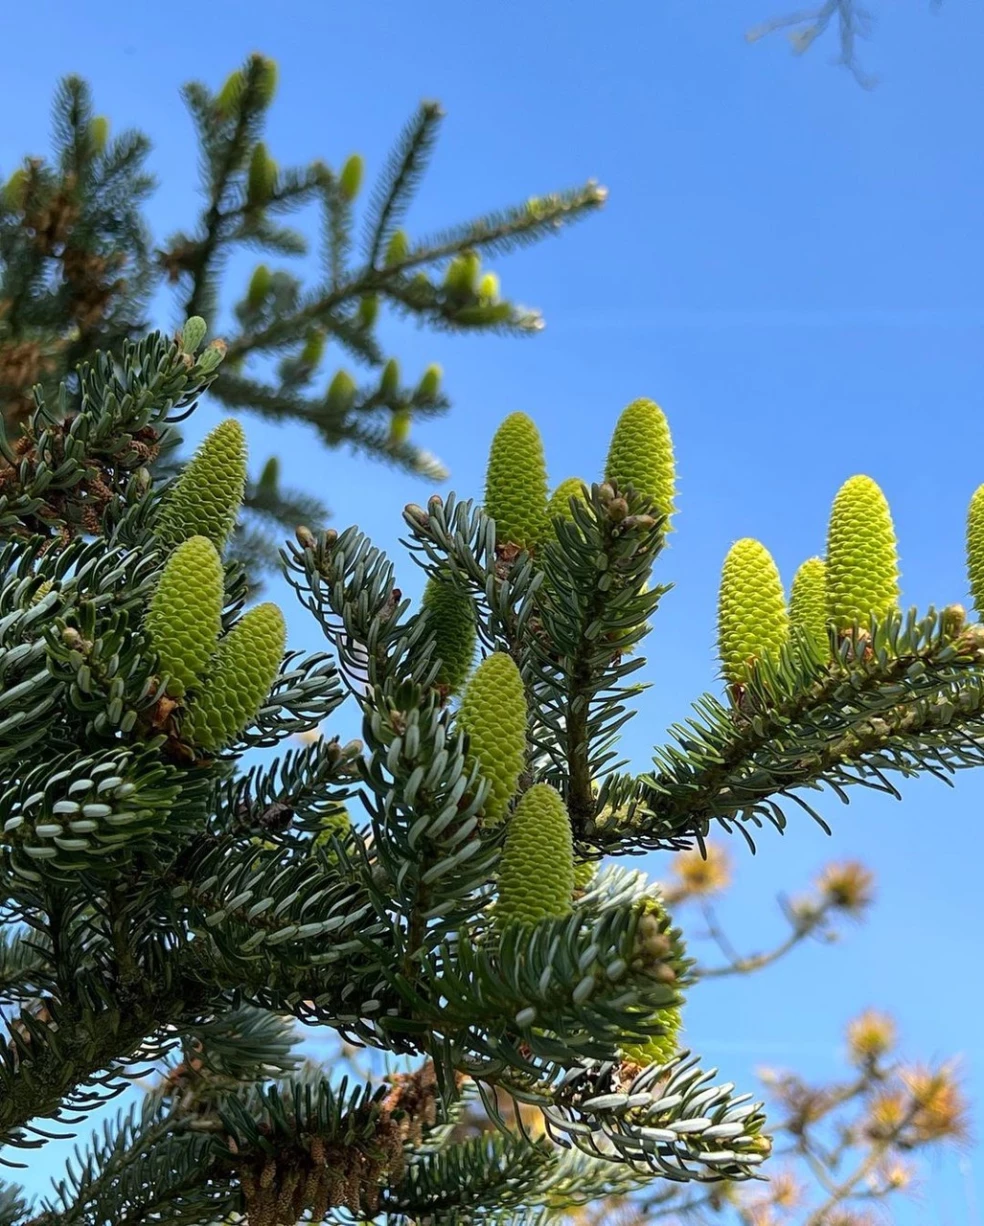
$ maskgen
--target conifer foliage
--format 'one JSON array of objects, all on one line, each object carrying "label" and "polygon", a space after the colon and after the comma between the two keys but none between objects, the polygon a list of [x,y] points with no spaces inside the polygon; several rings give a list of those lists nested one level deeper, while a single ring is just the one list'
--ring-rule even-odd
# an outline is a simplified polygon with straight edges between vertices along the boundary
[{"label": "conifer foliage", "polygon": [[[90,88],[76,76],[63,80],[54,104],[54,149],[50,160],[32,156],[9,168],[0,195],[0,422],[14,439],[35,409],[33,387],[41,385],[49,412],[74,412],[79,394],[73,371],[100,350],[118,354],[124,339],[142,337],[151,295],[163,285],[171,290],[180,318],[206,318],[220,324],[228,358],[211,384],[211,394],[230,410],[301,423],[329,447],[349,446],[433,479],[444,471],[438,460],[413,442],[413,424],[448,409],[438,364],[404,375],[380,342],[378,321],[386,310],[441,331],[525,335],[542,328],[541,315],[502,296],[497,275],[481,264],[551,235],[603,204],[606,192],[597,184],[532,198],[434,234],[413,237],[403,223],[427,168],[443,116],[438,104],[426,101],[411,118],[373,184],[363,156],[351,153],[334,168],[320,160],[303,167],[279,166],[263,132],[279,84],[275,61],[256,53],[216,91],[194,82],[182,91],[199,149],[202,204],[194,224],[160,242],[152,237],[142,208],[155,183],[146,168],[150,142],[140,131],[115,131],[107,118],[96,114]],[[278,536],[298,522],[323,521],[326,512],[309,497],[280,487],[276,465],[246,484],[246,520],[233,547],[235,553],[276,565]],[[306,285],[296,274],[297,258],[307,254],[307,239],[285,219],[313,213],[323,236],[319,258]],[[229,256],[248,248],[262,260],[240,285],[226,272]],[[54,392],[67,380],[64,403]]]},{"label": "conifer foliage", "polygon": [[[522,545],[474,502],[436,496],[404,510],[408,547],[431,581],[456,593],[453,619],[429,596],[417,611],[396,587],[393,565],[356,527],[317,533],[301,524],[282,556],[289,583],[326,637],[324,653],[285,654],[283,613],[271,603],[247,608],[248,576],[224,543],[242,485],[202,459],[243,441],[223,423],[175,480],[155,480],[152,461],[175,450],[178,424],[219,377],[224,352],[194,317],[175,341],[156,333],[80,368],[75,413],[50,412],[44,392],[2,474],[0,565],[0,870],[4,888],[0,991],[7,1026],[0,1054],[0,1136],[8,1159],[74,1126],[149,1063],[164,1073],[143,1103],[90,1142],[43,1203],[29,1208],[11,1186],[0,1199],[10,1225],[246,1221],[252,1226],[379,1219],[388,1223],[542,1222],[561,1208],[660,1181],[734,1184],[761,1172],[771,1149],[763,1113],[682,1046],[694,966],[665,901],[642,873],[599,862],[607,854],[702,848],[709,833],[781,826],[804,789],[895,788],[892,777],[980,764],[984,687],[984,633],[956,606],[921,616],[880,609],[845,628],[835,611],[871,598],[870,567],[843,570],[842,599],[826,624],[829,652],[785,613],[776,566],[754,541],[722,578],[741,598],[722,600],[725,694],[705,695],[641,777],[626,772],[615,747],[645,662],[638,649],[668,587],[655,581],[675,480],[666,418],[646,410],[657,484],[643,490],[614,476],[583,487]],[[292,1018],[399,1060],[391,1073],[355,1083],[295,1057]],[[345,700],[359,708],[362,739],[344,744],[331,736],[331,719]],[[476,1139],[455,1131],[463,1111],[480,1103],[499,1131]],[[490,480],[502,507],[522,506],[493,447]],[[888,522],[881,494],[864,487],[878,520],[871,547],[884,552]],[[538,1113],[540,1132],[509,1127],[521,1109]],[[640,411],[632,405],[614,429],[620,448]],[[243,756],[259,746],[280,751],[250,765]],[[740,650],[727,636],[740,620]]]}]

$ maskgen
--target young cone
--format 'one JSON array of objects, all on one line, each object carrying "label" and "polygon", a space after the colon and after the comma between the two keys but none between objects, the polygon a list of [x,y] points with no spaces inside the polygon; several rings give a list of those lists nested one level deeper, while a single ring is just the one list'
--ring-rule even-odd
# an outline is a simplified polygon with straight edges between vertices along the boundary
[{"label": "young cone", "polygon": [[241,426],[233,419],[227,419],[208,435],[165,498],[156,523],[157,538],[166,546],[173,547],[195,535],[206,536],[221,552],[235,523],[244,496],[247,462],[246,440]]},{"label": "young cone", "polygon": [[732,684],[748,681],[753,663],[766,657],[776,661],[788,634],[788,617],[781,580],[775,564],[768,550],[757,540],[745,538],[736,542],[729,551],[724,562],[719,593],[718,628],[719,653],[724,677]]},{"label": "young cone", "polygon": [[800,630],[814,645],[820,655],[826,657],[829,653],[829,644],[827,630],[826,567],[822,558],[814,557],[803,562],[795,574],[791,589],[789,611],[790,625]]},{"label": "young cone", "polygon": [[871,616],[881,620],[898,607],[899,597],[899,573],[896,537],[888,504],[880,488],[869,476],[857,475],[845,482],[834,499],[828,529],[826,560],[827,609],[838,630],[848,630],[856,624],[866,626]]},{"label": "young cone", "polygon": [[490,655],[478,666],[465,689],[458,715],[460,725],[468,735],[470,753],[477,761],[481,775],[491,784],[484,810],[486,821],[491,824],[501,821],[506,815],[509,803],[516,790],[526,759],[527,710],[522,679],[512,658],[501,651]]},{"label": "young cone", "polygon": [[169,675],[168,694],[179,698],[186,690],[197,686],[215,649],[221,628],[221,616],[223,601],[223,568],[218,553],[210,540],[200,535],[185,540],[169,557],[147,612],[146,625],[158,654],[160,671]]},{"label": "young cone", "polygon": [[547,517],[551,532],[554,533],[554,521],[559,518],[569,522],[573,520],[573,512],[571,508],[571,499],[575,498],[582,501],[586,501],[586,489],[585,484],[580,478],[572,477],[566,479],[558,485],[550,497],[547,507]]},{"label": "young cone", "polygon": [[629,485],[650,499],[657,514],[669,517],[672,513],[675,488],[675,467],[672,440],[665,414],[652,400],[638,399],[630,404],[621,414],[612,436],[605,469],[605,478],[623,488]]},{"label": "young cone", "polygon": [[981,485],[974,494],[969,507],[967,523],[967,557],[969,580],[974,606],[980,616],[984,616],[984,485]]},{"label": "young cone", "polygon": [[449,694],[454,694],[461,688],[470,670],[474,656],[476,643],[475,609],[470,596],[449,580],[429,578],[421,604],[428,617],[428,625],[435,637],[435,655],[441,662],[435,683],[446,688]]},{"label": "young cone", "polygon": [[206,680],[196,701],[188,710],[183,729],[185,736],[194,744],[208,750],[220,749],[235,739],[252,722],[269,693],[283,658],[286,636],[286,629],[282,613],[275,604],[265,603],[251,609],[220,642],[211,662]]},{"label": "young cone", "polygon": [[490,450],[486,483],[485,512],[496,521],[496,539],[498,545],[512,544],[527,549],[535,549],[544,539],[547,529],[547,475],[542,442],[535,423],[525,414],[517,412],[507,417],[496,432]]},{"label": "young cone", "polygon": [[679,1033],[681,1026],[681,1011],[677,1005],[657,1012],[656,1020],[665,1027],[665,1034],[651,1036],[642,1043],[623,1045],[621,1050],[623,1059],[643,1067],[653,1064],[665,1064],[675,1055],[679,1047]]},{"label": "young cone", "polygon": [[566,807],[558,792],[547,784],[537,784],[524,794],[510,819],[500,863],[496,909],[496,923],[502,928],[515,923],[531,925],[543,920],[562,917],[570,913],[575,879],[571,827]]}]

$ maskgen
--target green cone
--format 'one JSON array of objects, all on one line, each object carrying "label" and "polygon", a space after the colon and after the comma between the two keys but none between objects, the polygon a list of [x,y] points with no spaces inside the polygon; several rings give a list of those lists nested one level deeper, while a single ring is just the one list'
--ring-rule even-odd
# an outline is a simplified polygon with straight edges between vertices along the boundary
[{"label": "green cone", "polygon": [[574,865],[574,886],[575,890],[584,890],[588,888],[598,873],[599,865],[598,861],[584,861]]},{"label": "green cone", "polygon": [[719,593],[718,628],[718,647],[724,676],[731,684],[748,681],[753,662],[766,657],[776,662],[788,634],[788,617],[781,580],[775,564],[768,550],[759,542],[745,537],[732,546],[724,562]]},{"label": "green cone", "polygon": [[223,603],[223,570],[220,557],[211,541],[201,535],[190,538],[177,547],[167,561],[147,612],[146,625],[159,656],[159,669],[171,677],[167,690],[171,696],[180,697],[189,688],[196,688],[215,649],[221,628],[221,615]]},{"label": "green cone", "polygon": [[501,651],[490,655],[478,666],[465,689],[458,715],[459,724],[469,736],[469,751],[478,764],[481,775],[490,782],[491,788],[483,810],[489,824],[500,822],[505,816],[525,765],[526,751],[527,710],[522,679],[512,658]]},{"label": "green cone", "polygon": [[572,477],[566,479],[558,485],[551,495],[547,507],[547,518],[552,530],[554,520],[560,518],[569,522],[573,520],[573,513],[570,505],[572,497],[586,502],[586,485],[580,478]]},{"label": "green cone", "polygon": [[435,655],[442,662],[435,683],[446,688],[449,694],[457,693],[465,681],[473,661],[476,643],[475,609],[470,596],[449,580],[430,578],[425,588],[422,604],[428,619],[428,625],[435,635]]},{"label": "green cone", "polygon": [[640,1044],[626,1044],[621,1048],[623,1059],[644,1067],[654,1064],[665,1064],[675,1055],[679,1047],[679,1032],[681,1028],[681,1011],[677,1005],[657,1012],[656,1020],[666,1028],[666,1034],[651,1036]]},{"label": "green cone", "polygon": [[537,784],[524,794],[510,819],[500,862],[495,922],[502,928],[515,923],[531,925],[546,919],[561,918],[571,912],[574,883],[574,869],[571,827],[566,807],[560,795],[549,785]]},{"label": "green cone", "polygon": [[817,556],[803,562],[795,574],[791,589],[789,611],[790,625],[797,628],[811,640],[821,656],[827,656],[829,647],[827,624],[826,570],[825,562]]},{"label": "green cone", "polygon": [[263,142],[258,142],[252,153],[248,170],[247,187],[247,195],[250,205],[261,206],[271,198],[276,189],[278,177],[278,165],[269,154]]},{"label": "green cone", "polygon": [[276,605],[267,602],[251,609],[220,642],[210,664],[207,677],[195,702],[188,710],[183,729],[185,736],[194,744],[208,750],[220,749],[231,742],[251,723],[269,694],[282,660],[285,646],[286,630],[282,613]]},{"label": "green cone", "polygon": [[662,410],[652,400],[638,399],[630,404],[621,414],[612,436],[605,469],[606,480],[614,482],[621,488],[630,485],[651,499],[657,514],[668,516],[672,515],[675,489],[675,463],[671,436],[666,418]]},{"label": "green cone", "polygon": [[246,439],[241,426],[234,419],[227,419],[207,436],[162,503],[156,526],[156,535],[164,545],[172,547],[193,536],[205,535],[221,552],[234,525],[244,496],[247,461]]},{"label": "green cone", "polygon": [[339,175],[339,191],[344,200],[351,202],[358,194],[362,183],[364,171],[364,161],[360,154],[353,154],[345,162]]},{"label": "green cone", "polygon": [[486,481],[485,512],[496,521],[496,539],[498,545],[512,544],[527,549],[534,549],[544,540],[547,530],[547,476],[542,441],[536,426],[527,415],[517,412],[507,417],[495,434],[490,451]]},{"label": "green cone", "polygon": [[841,487],[834,500],[829,521],[826,558],[827,607],[829,616],[839,630],[850,629],[855,623],[865,627],[871,617],[881,620],[899,606],[899,573],[896,537],[888,504],[880,488],[870,477],[859,475],[851,478]]},{"label": "green cone", "polygon": [[967,523],[967,560],[970,585],[974,606],[980,616],[984,616],[984,485],[981,485],[974,494],[969,507]]}]

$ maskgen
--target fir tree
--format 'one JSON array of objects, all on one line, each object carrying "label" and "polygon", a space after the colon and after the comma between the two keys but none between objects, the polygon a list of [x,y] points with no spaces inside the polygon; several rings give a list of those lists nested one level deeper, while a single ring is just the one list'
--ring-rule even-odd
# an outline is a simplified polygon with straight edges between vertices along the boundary
[{"label": "fir tree", "polygon": [[[443,117],[439,105],[426,101],[409,121],[375,182],[363,191],[366,168],[360,155],[351,155],[334,170],[321,160],[304,167],[278,167],[262,136],[277,84],[276,63],[256,53],[215,92],[198,82],[182,92],[195,127],[202,178],[201,213],[188,228],[159,243],[151,234],[142,209],[155,184],[145,165],[150,146],[142,132],[114,129],[95,109],[89,86],[75,76],[63,80],[54,104],[54,147],[50,158],[28,157],[12,168],[0,193],[0,421],[13,445],[35,409],[34,388],[40,385],[50,412],[68,415],[77,410],[80,392],[73,371],[100,351],[119,354],[123,340],[143,336],[151,295],[163,285],[171,291],[178,318],[222,318],[226,361],[209,389],[227,409],[305,424],[329,448],[348,446],[433,479],[444,474],[440,461],[412,441],[412,423],[443,413],[449,406],[437,364],[404,376],[380,343],[377,322],[384,309],[443,332],[527,335],[543,327],[540,314],[500,296],[499,278],[480,263],[550,236],[604,203],[605,190],[592,181],[579,189],[543,195],[430,235],[411,237],[402,225],[426,171]],[[322,522],[326,513],[315,499],[281,487],[275,465],[247,484],[247,516],[234,543],[235,554],[276,566],[278,536],[299,522]],[[289,261],[308,252],[306,238],[285,220],[307,209],[321,215],[320,265],[307,285],[296,276]],[[245,285],[233,285],[225,272],[229,254],[249,248],[261,258]]]},{"label": "fir tree", "polygon": [[[44,392],[8,458],[0,497],[1,857],[4,891],[0,991],[8,1026],[0,1058],[0,1137],[12,1156],[82,1118],[149,1062],[165,1072],[143,1103],[93,1139],[44,1203],[29,1208],[11,1187],[0,1200],[9,1224],[223,1223],[242,1213],[251,1226],[314,1221],[536,1223],[595,1198],[704,1184],[714,1198],[766,1169],[771,1144],[761,1107],[714,1078],[686,1048],[688,989],[699,974],[665,896],[641,873],[610,863],[588,878],[575,865],[644,850],[701,852],[710,834],[784,828],[791,806],[822,819],[802,790],[896,789],[892,778],[979,765],[984,703],[984,631],[958,610],[878,616],[832,632],[830,660],[789,640],[742,660],[742,682],[702,698],[641,776],[626,772],[614,748],[645,660],[622,649],[640,642],[668,587],[649,581],[666,539],[664,510],[631,485],[587,484],[542,544],[497,543],[496,523],[473,502],[436,496],[404,512],[409,548],[430,577],[470,599],[485,658],[456,706],[434,651],[446,630],[400,595],[390,561],[357,530],[298,531],[282,555],[289,582],[326,637],[327,653],[283,655],[283,618],[271,604],[243,611],[248,583],[242,563],[197,532],[176,543],[174,504],[186,482],[158,480],[153,462],[177,447],[177,425],[220,376],[224,352],[192,318],[175,341],[157,333],[80,368],[74,413],[51,412]],[[290,1019],[338,1033],[347,1043],[401,1058],[404,1070],[351,1082],[295,1057]],[[318,728],[348,699],[361,711],[363,738],[345,745],[327,735],[250,765],[245,755]],[[941,1125],[944,1089],[926,1077],[898,1136],[916,1143]],[[221,557],[221,610],[211,646],[168,622],[196,603],[212,611],[220,584],[213,556]],[[825,883],[828,907],[849,907],[864,890],[843,878]],[[497,759],[493,727],[526,741],[517,761]],[[479,1103],[496,1132],[462,1136],[461,1121]],[[209,509],[229,496],[225,475],[199,464],[210,489]],[[871,1026],[854,1044],[865,1060],[882,1058]],[[543,1130],[509,1125],[534,1111]],[[770,608],[776,580],[762,569]]]}]

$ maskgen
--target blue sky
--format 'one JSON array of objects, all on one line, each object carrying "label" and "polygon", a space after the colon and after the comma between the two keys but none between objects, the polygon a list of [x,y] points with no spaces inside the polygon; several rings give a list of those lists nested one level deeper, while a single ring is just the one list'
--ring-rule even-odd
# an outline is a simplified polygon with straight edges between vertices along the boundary
[{"label": "blue sky", "polygon": [[[937,14],[920,0],[886,3],[864,61],[882,80],[870,93],[830,66],[827,42],[796,60],[780,38],[748,47],[742,33],[784,0],[460,4],[229,3],[172,8],[93,1],[5,7],[0,35],[8,50],[0,83],[0,171],[48,146],[49,102],[56,79],[72,70],[92,81],[99,110],[154,137],[153,167],[163,183],[150,208],[159,237],[190,221],[196,190],[193,138],[176,90],[192,76],[216,86],[254,48],[279,59],[282,84],[268,124],[271,153],[283,164],[364,152],[371,175],[419,98],[436,96],[449,112],[436,158],[408,222],[418,232],[595,176],[611,190],[607,209],[565,236],[496,264],[507,295],[545,310],[547,330],[533,341],[449,339],[385,322],[384,336],[409,373],[440,360],[455,411],[418,435],[449,463],[457,491],[479,495],[489,438],[503,415],[520,408],[538,419],[554,479],[598,476],[614,417],[635,396],[657,398],[672,421],[680,474],[680,513],[660,578],[674,583],[649,642],[651,688],[624,742],[640,769],[650,747],[703,689],[715,687],[714,610],[720,562],[733,539],[751,534],[767,542],[788,582],[801,559],[822,551],[829,500],[852,472],[869,472],[890,498],[901,542],[905,601],[923,607],[966,598],[962,529],[967,501],[984,476],[981,378],[984,373],[984,186],[979,87],[984,8],[970,0],[949,0]],[[758,1064],[791,1064],[817,1079],[839,1073],[843,1023],[869,1003],[893,1011],[912,1057],[961,1055],[971,1094],[984,1102],[979,936],[984,779],[965,776],[953,791],[932,780],[906,786],[904,803],[863,795],[848,809],[827,798],[832,840],[798,817],[785,837],[764,833],[756,858],[734,845],[739,880],[724,914],[739,945],[758,949],[778,935],[775,893],[801,889],[828,858],[861,857],[878,873],[879,899],[870,921],[834,948],[811,947],[752,981],[708,983],[691,999],[688,1040],[729,1078],[750,1086]],[[303,431],[250,424],[256,461],[277,450],[289,482],[317,490],[333,507],[337,527],[357,520],[381,546],[397,551],[402,504],[431,492],[416,479],[318,448]],[[919,1205],[896,1208],[895,1222],[977,1226],[971,1188],[984,1200],[984,1160],[979,1149],[931,1165]],[[315,631],[299,612],[290,617],[294,645],[317,647]],[[189,431],[195,439],[216,419],[207,405]],[[420,588],[412,564],[399,562],[404,589]],[[32,1158],[32,1183],[47,1160]]]}]

